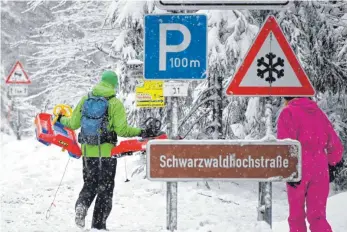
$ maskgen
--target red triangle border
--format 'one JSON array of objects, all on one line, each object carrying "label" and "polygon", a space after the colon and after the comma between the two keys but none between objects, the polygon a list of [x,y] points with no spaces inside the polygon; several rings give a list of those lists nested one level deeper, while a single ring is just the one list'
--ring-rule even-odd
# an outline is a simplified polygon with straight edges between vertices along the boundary
[{"label": "red triangle border", "polygon": [[[7,78],[5,83],[8,84],[31,84],[31,82],[21,63],[18,61],[17,61],[13,68],[12,68],[10,73]],[[21,81],[15,82],[10,80],[11,77],[14,71],[16,70],[17,66],[19,66],[23,72],[25,77],[28,80],[26,81]]]},{"label": "red triangle border", "polygon": [[[226,90],[226,95],[243,96],[315,96],[315,91],[310,82],[305,72],[301,66],[294,53],[284,34],[276,20],[274,16],[269,16],[261,29],[243,61]],[[269,34],[272,32],[276,38],[288,61],[302,86],[300,87],[241,87],[240,84],[245,76]]]}]

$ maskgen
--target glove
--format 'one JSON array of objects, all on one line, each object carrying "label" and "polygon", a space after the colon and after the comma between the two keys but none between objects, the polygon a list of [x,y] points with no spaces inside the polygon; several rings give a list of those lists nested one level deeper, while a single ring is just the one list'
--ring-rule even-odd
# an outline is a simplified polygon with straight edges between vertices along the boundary
[{"label": "glove", "polygon": [[287,182],[287,184],[294,188],[298,188],[296,187],[301,184],[301,180],[298,182]]},{"label": "glove", "polygon": [[155,137],[155,135],[152,129],[150,128],[146,128],[148,129],[141,129],[141,132],[140,137],[145,138],[151,137]]},{"label": "glove", "polygon": [[338,174],[343,167],[344,165],[344,160],[341,160],[340,162],[333,166],[331,165],[329,165],[329,171],[330,183],[334,181],[338,175]]}]

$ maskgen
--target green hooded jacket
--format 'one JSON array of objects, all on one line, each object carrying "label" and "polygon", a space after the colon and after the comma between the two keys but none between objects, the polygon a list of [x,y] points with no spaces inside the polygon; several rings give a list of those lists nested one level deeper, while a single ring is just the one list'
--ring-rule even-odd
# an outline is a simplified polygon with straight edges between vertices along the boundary
[{"label": "green hooded jacket", "polygon": [[[109,100],[109,106],[108,110],[109,120],[108,128],[111,132],[111,127],[117,134],[117,136],[124,137],[133,137],[138,136],[142,133],[140,128],[130,127],[128,124],[125,109],[121,101],[115,97],[114,97]],[[70,118],[66,117],[62,117],[60,121],[63,125],[73,130],[79,129],[81,127],[82,107],[87,97],[87,95],[81,99],[76,107],[73,112]],[[109,97],[115,94],[114,88],[109,84],[102,81],[93,88],[92,92],[94,96],[98,96]],[[86,157],[99,157],[99,150],[98,145],[88,145],[82,144],[82,155],[86,150]],[[110,157],[112,148],[115,146],[109,143],[104,143],[100,145],[101,149],[101,157]]]}]

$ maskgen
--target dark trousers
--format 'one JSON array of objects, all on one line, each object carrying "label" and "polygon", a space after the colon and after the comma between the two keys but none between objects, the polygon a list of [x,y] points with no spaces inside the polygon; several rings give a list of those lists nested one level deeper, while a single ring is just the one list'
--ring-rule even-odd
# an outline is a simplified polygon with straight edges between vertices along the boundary
[{"label": "dark trousers", "polygon": [[92,228],[101,229],[106,229],[106,221],[111,211],[112,207],[112,199],[113,195],[115,174],[116,174],[117,159],[109,158],[101,158],[101,172],[99,166],[99,158],[87,158],[83,157],[83,173],[84,185],[79,195],[76,205],[81,204],[88,210],[94,199],[96,196],[96,200],[93,215],[92,224]]}]

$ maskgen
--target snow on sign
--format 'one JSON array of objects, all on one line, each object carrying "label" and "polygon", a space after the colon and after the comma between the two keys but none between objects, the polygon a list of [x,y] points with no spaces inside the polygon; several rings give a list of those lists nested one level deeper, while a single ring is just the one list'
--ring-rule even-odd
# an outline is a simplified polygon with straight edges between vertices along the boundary
[{"label": "snow on sign", "polygon": [[283,8],[289,5],[289,0],[213,0],[215,1],[207,0],[156,0],[156,4],[160,9],[167,10],[192,10],[209,9],[207,10],[216,9],[258,9],[256,10],[262,9],[266,9],[268,10],[276,8]]},{"label": "snow on sign", "polygon": [[195,14],[191,15],[187,14],[178,14],[170,15],[167,14],[163,15],[145,15],[145,22],[144,49],[144,79],[161,80],[174,79],[197,80],[205,79],[207,76],[207,34],[208,29],[207,24],[207,16],[202,14]]},{"label": "snow on sign", "polygon": [[267,181],[281,181],[285,182],[301,180],[301,144],[297,141],[291,140],[270,142],[225,140],[169,140],[152,140],[147,145],[147,176],[149,180],[166,181],[193,181],[210,179],[219,180],[228,180],[237,179]]},{"label": "snow on sign", "polygon": [[6,84],[31,84],[31,82],[21,63],[18,60],[15,65],[12,69],[6,80]]},{"label": "snow on sign", "polygon": [[232,80],[229,84],[226,91],[226,95],[247,96],[313,96],[315,91],[310,82],[308,77],[305,73],[283,33],[274,16],[269,16],[260,31],[254,42]]}]

